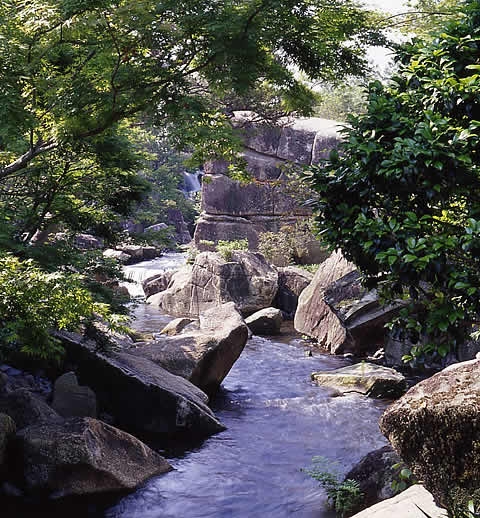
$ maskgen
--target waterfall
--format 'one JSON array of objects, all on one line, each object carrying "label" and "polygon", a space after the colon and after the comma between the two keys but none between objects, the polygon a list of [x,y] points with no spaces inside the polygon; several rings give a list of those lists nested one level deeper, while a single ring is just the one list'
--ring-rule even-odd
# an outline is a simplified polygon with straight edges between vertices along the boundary
[{"label": "waterfall", "polygon": [[201,177],[203,176],[203,172],[201,170],[197,170],[192,173],[184,171],[183,174],[183,184],[181,185],[181,189],[188,198],[192,193],[201,191]]},{"label": "waterfall", "polygon": [[123,271],[128,281],[121,284],[126,287],[132,297],[143,297],[144,294],[142,286],[142,282],[146,279],[162,272],[172,270],[178,270],[186,263],[186,254],[184,253],[170,252],[172,253],[166,253],[160,257],[152,260],[146,261],[123,267]]}]

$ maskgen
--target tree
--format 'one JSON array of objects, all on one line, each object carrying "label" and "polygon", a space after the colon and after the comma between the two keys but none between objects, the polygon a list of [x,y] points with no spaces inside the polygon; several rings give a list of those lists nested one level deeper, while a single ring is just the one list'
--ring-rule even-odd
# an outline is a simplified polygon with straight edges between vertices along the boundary
[{"label": "tree", "polygon": [[[280,1],[262,0],[216,2],[212,0],[167,0],[160,3],[149,0],[37,0],[26,3],[19,0],[7,0],[0,6],[0,51],[3,57],[0,72],[0,112],[2,123],[0,130],[0,181],[26,169],[36,157],[47,154],[64,146],[94,146],[96,137],[119,122],[146,111],[163,127],[184,127],[175,134],[182,141],[201,138],[205,132],[215,135],[225,122],[210,105],[205,91],[217,93],[232,91],[244,93],[267,82],[280,94],[291,110],[310,110],[311,97],[289,68],[291,62],[310,75],[326,78],[361,73],[366,65],[362,55],[366,45],[376,39],[369,23],[369,14],[347,0],[300,1],[284,0]],[[220,140],[220,151],[226,151]]]},{"label": "tree", "polygon": [[[73,229],[106,227],[116,214],[126,213],[145,188],[137,178],[141,154],[130,137],[135,126],[146,121],[161,128],[178,148],[197,145],[192,157],[199,161],[222,156],[235,162],[237,149],[228,120],[233,105],[222,101],[228,97],[237,100],[249,95],[265,108],[273,98],[276,111],[310,113],[315,96],[297,79],[293,67],[311,76],[327,79],[349,74],[361,74],[366,66],[364,52],[367,45],[380,39],[368,13],[349,0],[162,0],[4,0],[0,4],[0,245],[20,257],[31,256],[32,247],[20,246],[49,225],[59,223]],[[27,332],[31,321],[20,309],[35,302],[19,303],[14,291],[7,291],[0,312],[0,323],[6,327],[19,318],[13,338],[0,339],[0,346],[19,347],[33,338]],[[27,263],[10,263],[7,258],[0,266],[5,282],[15,284]],[[67,273],[54,281],[65,299],[70,301],[82,279],[72,280]],[[85,304],[73,307],[70,325],[92,316],[94,305],[90,300]],[[49,278],[33,264],[32,276],[39,278],[36,293],[53,295]],[[59,323],[54,319],[44,318],[39,337]],[[64,271],[77,270],[76,261],[66,261]],[[48,298],[38,304],[50,307]],[[7,313],[6,306],[20,310]]]},{"label": "tree", "polygon": [[480,314],[480,159],[479,155],[480,129],[480,1],[470,0],[463,4],[465,16],[444,27],[444,31],[431,42],[406,45],[400,55],[400,68],[387,87],[376,81],[370,85],[367,112],[350,120],[350,126],[344,130],[344,141],[338,153],[334,152],[324,167],[314,167],[308,172],[319,197],[315,202],[322,237],[332,249],[340,247],[347,258],[355,263],[363,274],[366,286],[378,288],[383,299],[408,298],[411,302],[396,321],[397,330],[416,344],[412,351],[413,357],[432,352],[444,356],[468,336]]}]

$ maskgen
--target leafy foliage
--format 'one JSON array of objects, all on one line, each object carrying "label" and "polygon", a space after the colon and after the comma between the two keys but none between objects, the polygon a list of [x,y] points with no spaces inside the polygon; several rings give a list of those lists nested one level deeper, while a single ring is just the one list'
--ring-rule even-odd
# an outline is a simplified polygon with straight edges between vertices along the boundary
[{"label": "leafy foliage", "polygon": [[248,240],[244,239],[239,240],[225,241],[219,240],[216,246],[216,250],[226,261],[230,261],[234,252],[237,251],[248,251]]},{"label": "leafy foliage", "polygon": [[[313,225],[312,221],[305,220],[304,222],[281,227],[279,232],[263,232],[259,234],[259,240],[258,249],[265,257],[269,262],[277,266],[286,266],[301,263],[303,258],[308,254],[308,242],[312,241]],[[310,268],[315,269],[315,265]]]},{"label": "leafy foliage", "polygon": [[[315,97],[296,77],[291,64],[311,77],[335,78],[345,74],[361,74],[366,66],[365,47],[379,38],[368,13],[348,0],[294,1],[251,0],[218,2],[214,0],[31,0],[5,0],[0,3],[0,248],[12,252],[20,259],[8,256],[0,266],[5,292],[0,317],[5,329],[4,344],[41,356],[56,355],[59,351],[47,333],[52,329],[74,326],[101,309],[85,288],[87,283],[76,274],[84,267],[47,239],[59,229],[71,233],[88,230],[112,240],[117,229],[113,223],[126,216],[148,191],[147,182],[137,174],[149,157],[142,151],[138,127],[145,124],[157,125],[177,148],[193,150],[193,159],[199,161],[223,157],[236,164],[239,143],[230,124],[231,109],[219,99],[250,96],[264,107],[274,98],[276,111],[310,114]],[[169,177],[163,185],[170,191],[176,177],[170,162],[155,173]],[[96,295],[101,300],[108,295],[101,292],[106,283],[97,282]],[[48,254],[60,271],[56,274],[49,271]],[[156,189],[157,200],[174,199]],[[31,255],[39,260],[38,266],[28,260]]]},{"label": "leafy foliage", "polygon": [[286,111],[310,112],[313,98],[295,76],[289,65],[293,63],[309,76],[333,79],[346,74],[361,74],[367,65],[364,56],[367,45],[382,39],[372,26],[370,14],[346,0],[259,1],[255,0],[216,2],[211,0],[155,1],[109,0],[36,0],[26,3],[20,0],[5,0],[0,7],[0,49],[2,56],[0,99],[2,127],[0,131],[0,180],[26,170],[35,158],[67,146],[95,146],[99,135],[121,122],[146,111],[164,129],[169,128],[178,146],[196,142],[198,160],[233,155],[228,121],[214,101],[224,94],[234,93],[242,95],[254,90],[269,88],[280,96]]},{"label": "leafy foliage", "polygon": [[413,475],[410,469],[402,462],[393,465],[392,468],[395,473],[391,486],[395,494],[397,494],[403,491],[408,487],[418,482]]},{"label": "leafy foliage", "polygon": [[333,248],[339,247],[361,270],[369,287],[377,287],[385,300],[409,297],[410,303],[395,322],[396,331],[416,344],[411,355],[418,357],[426,353],[444,356],[466,338],[480,311],[480,263],[480,187],[478,145],[480,134],[480,107],[478,96],[480,85],[480,1],[471,0],[464,3],[465,16],[450,25],[432,42],[409,45],[399,54],[401,66],[388,87],[376,82],[370,85],[367,113],[351,119],[349,128],[344,131],[345,141],[339,154],[334,152],[325,166],[312,168],[309,174],[318,196],[315,206],[323,239]]},{"label": "leafy foliage", "polygon": [[326,458],[319,456],[312,458],[312,468],[302,470],[319,482],[326,491],[328,500],[337,514],[342,518],[349,516],[358,509],[364,497],[358,482],[354,480],[347,479],[341,482],[339,474],[332,471],[332,465]]},{"label": "leafy foliage", "polygon": [[21,261],[10,255],[2,255],[0,259],[0,320],[1,324],[0,343],[0,354],[5,357],[17,351],[44,360],[59,360],[64,350],[51,334],[52,330],[75,330],[82,322],[100,317],[107,320],[114,326],[119,323],[118,319],[112,316],[106,305],[95,302],[91,294],[82,284],[79,276],[73,274],[55,273],[47,273],[36,266],[31,260]]}]

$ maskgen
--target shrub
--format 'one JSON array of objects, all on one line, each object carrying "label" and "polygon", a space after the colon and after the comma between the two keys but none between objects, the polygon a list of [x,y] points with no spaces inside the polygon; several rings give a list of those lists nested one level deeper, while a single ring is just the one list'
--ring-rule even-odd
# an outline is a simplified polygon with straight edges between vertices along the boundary
[{"label": "shrub", "polygon": [[318,194],[316,205],[318,226],[331,249],[341,248],[347,259],[355,263],[363,275],[367,288],[378,288],[380,296],[387,302],[400,298],[410,299],[411,303],[399,313],[395,326],[399,336],[416,344],[407,360],[432,356],[445,357],[467,338],[480,314],[480,164],[478,149],[480,134],[480,106],[478,96],[480,88],[480,47],[478,43],[480,28],[480,0],[468,0],[461,4],[465,15],[447,26],[433,41],[405,45],[398,55],[399,69],[387,86],[375,81],[370,87],[366,114],[351,119],[339,153],[333,152],[325,166],[310,168],[312,183]]},{"label": "shrub", "polygon": [[284,266],[303,263],[309,252],[309,245],[314,239],[313,234],[314,230],[312,221],[282,226],[279,232],[264,232],[259,234],[259,242],[258,249],[270,263],[279,266]]},{"label": "shrub", "polygon": [[222,241],[223,240],[218,241],[216,248],[218,253],[227,261],[230,261],[232,258],[233,252],[238,251],[248,251],[248,240],[244,239],[240,239],[242,240]]},{"label": "shrub", "polygon": [[13,255],[2,255],[0,259],[0,352],[4,357],[17,352],[48,361],[59,360],[64,350],[52,335],[54,330],[74,330],[83,322],[97,318],[105,319],[114,327],[119,321],[110,312],[107,305],[95,302],[89,291],[83,286],[81,277],[75,274],[49,273],[42,270],[31,260],[21,261]]}]

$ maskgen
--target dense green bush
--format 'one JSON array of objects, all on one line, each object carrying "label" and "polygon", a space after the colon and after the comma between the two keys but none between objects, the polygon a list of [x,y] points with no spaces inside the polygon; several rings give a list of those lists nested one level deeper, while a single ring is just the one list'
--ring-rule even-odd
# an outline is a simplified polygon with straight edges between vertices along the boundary
[{"label": "dense green bush", "polygon": [[350,127],[344,131],[344,143],[339,153],[333,153],[325,167],[313,167],[309,173],[318,196],[315,206],[322,238],[332,249],[341,248],[346,257],[355,263],[363,274],[367,287],[377,287],[383,299],[410,298],[410,303],[395,322],[397,333],[413,342],[412,355],[421,359],[426,354],[445,356],[468,336],[480,312],[480,163],[479,151],[480,133],[480,1],[470,0],[462,3],[466,16],[446,26],[441,34],[431,42],[406,45],[398,55],[400,69],[387,86],[375,81],[370,87],[367,113],[350,120]]},{"label": "dense green bush", "polygon": [[1,255],[0,263],[0,357],[6,357],[17,352],[44,360],[57,360],[62,355],[63,349],[52,335],[53,330],[75,330],[82,322],[101,318],[115,325],[119,322],[110,312],[106,305],[94,301],[90,292],[86,289],[78,275],[62,273],[48,273],[36,266],[32,260],[21,261],[12,255]]},{"label": "dense green bush", "polygon": [[313,226],[311,221],[307,221],[300,224],[284,225],[279,232],[263,232],[259,234],[259,240],[258,249],[270,263],[280,267],[290,265],[302,263],[304,257],[308,255],[308,245],[313,239]]}]

